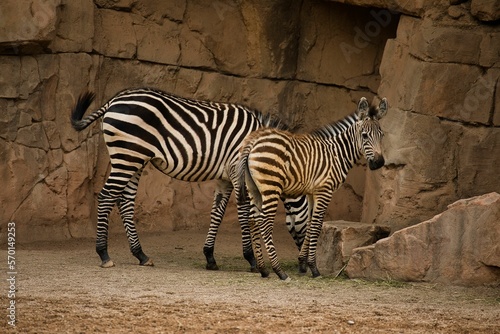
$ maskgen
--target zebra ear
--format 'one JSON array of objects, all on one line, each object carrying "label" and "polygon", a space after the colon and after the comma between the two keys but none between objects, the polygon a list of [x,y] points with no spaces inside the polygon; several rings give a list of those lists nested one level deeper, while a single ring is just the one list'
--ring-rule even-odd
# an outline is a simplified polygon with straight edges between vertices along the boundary
[{"label": "zebra ear", "polygon": [[358,105],[357,109],[356,114],[358,120],[361,120],[369,116],[369,105],[367,99],[364,97],[362,97],[359,102]]},{"label": "zebra ear", "polygon": [[386,98],[383,98],[380,102],[376,113],[374,116],[375,119],[380,119],[386,115],[388,108],[388,103]]}]

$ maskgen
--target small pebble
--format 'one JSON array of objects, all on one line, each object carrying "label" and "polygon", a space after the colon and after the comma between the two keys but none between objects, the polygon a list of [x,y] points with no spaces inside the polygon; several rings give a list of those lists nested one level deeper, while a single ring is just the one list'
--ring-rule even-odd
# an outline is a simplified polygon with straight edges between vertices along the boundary
[{"label": "small pebble", "polygon": [[347,324],[352,325],[356,324],[355,323],[353,320],[349,320],[348,319]]}]

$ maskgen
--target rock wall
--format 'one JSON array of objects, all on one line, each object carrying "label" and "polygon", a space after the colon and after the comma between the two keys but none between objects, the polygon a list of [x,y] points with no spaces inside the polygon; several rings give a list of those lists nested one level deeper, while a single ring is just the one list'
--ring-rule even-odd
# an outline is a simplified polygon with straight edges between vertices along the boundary
[{"label": "rock wall", "polygon": [[[97,92],[97,101],[90,108],[96,108],[122,89],[140,86],[152,86],[187,97],[243,103],[262,111],[277,114],[297,129],[308,130],[351,113],[359,97],[387,96],[391,109],[382,125],[387,133],[384,144],[387,166],[378,172],[366,172],[362,164],[350,173],[347,183],[335,195],[326,218],[389,225],[393,231],[429,218],[457,199],[500,190],[496,167],[500,164],[500,89],[498,84],[500,60],[499,5],[495,0],[408,1],[404,0],[266,1],[225,0],[210,2],[198,0],[157,1],[149,0],[30,0],[24,1],[4,0],[0,4],[0,183],[4,189],[0,195],[0,235],[5,235],[7,221],[17,221],[19,241],[94,236],[96,216],[96,196],[104,183],[109,162],[98,124],[78,134],[70,126],[69,113],[79,94],[87,87]],[[137,210],[139,231],[208,226],[213,184],[191,184],[172,180],[148,168],[140,183]],[[112,231],[123,231],[116,214],[111,223]],[[236,220],[233,204],[229,209],[229,220]]]},{"label": "rock wall", "polygon": [[352,0],[345,3],[379,6],[388,9],[387,15],[393,15],[393,10],[407,14],[400,17],[396,38],[387,42],[380,68],[381,82],[378,92],[379,96],[386,96],[392,107],[382,124],[386,132],[384,147],[387,166],[378,173],[367,173],[362,222],[391,225],[392,231],[424,221],[443,211],[448,204],[460,199],[500,190],[500,179],[496,176],[500,162],[500,32],[499,27],[500,1],[414,1],[386,0],[360,1]]},{"label": "rock wall", "polygon": [[[35,0],[23,1],[5,0],[0,3],[0,181],[3,189],[0,195],[0,235],[4,235],[8,221],[17,222],[18,241],[43,240],[94,236],[97,195],[105,181],[109,159],[97,124],[78,134],[69,124],[70,111],[80,93],[87,88],[97,92],[97,100],[90,108],[96,108],[122,89],[140,86],[152,86],[186,97],[243,103],[264,112],[277,114],[296,128],[309,129],[337,119],[353,111],[360,96],[374,97],[380,82],[379,68],[386,40],[395,36],[398,15],[388,24],[361,50],[343,50],[355,37],[357,27],[372,19],[372,10],[322,1],[219,1],[211,2],[195,0],[159,1],[145,0]],[[213,184],[184,183],[168,178],[149,167],[140,182],[136,217],[139,231],[208,226]],[[360,220],[364,190],[365,167],[361,165],[353,170],[346,185],[334,197],[328,219]],[[111,220],[111,231],[123,232],[117,213]],[[236,221],[234,205],[229,205],[229,220]]]}]

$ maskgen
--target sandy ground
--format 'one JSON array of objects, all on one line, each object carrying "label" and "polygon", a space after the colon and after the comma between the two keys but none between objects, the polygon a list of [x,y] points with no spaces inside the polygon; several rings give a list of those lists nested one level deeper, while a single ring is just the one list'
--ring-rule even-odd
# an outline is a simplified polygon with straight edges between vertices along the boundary
[{"label": "sandy ground", "polygon": [[144,250],[155,262],[155,267],[140,267],[131,255],[124,235],[111,235],[110,240],[110,254],[117,266],[109,269],[100,268],[93,240],[70,240],[65,242],[18,245],[16,251],[16,328],[11,328],[7,323],[8,289],[7,280],[2,279],[0,300],[4,314],[1,332],[38,333],[290,333],[314,332],[337,333],[500,333],[500,287],[483,287],[469,288],[417,283],[371,282],[324,276],[317,279],[298,275],[295,260],[297,253],[291,239],[284,230],[276,230],[277,251],[293,281],[288,283],[282,282],[273,274],[266,279],[248,271],[248,265],[241,255],[241,244],[238,227],[227,226],[220,231],[216,247],[216,255],[221,271],[206,271],[202,248],[206,231],[178,231],[169,233],[140,235]]}]

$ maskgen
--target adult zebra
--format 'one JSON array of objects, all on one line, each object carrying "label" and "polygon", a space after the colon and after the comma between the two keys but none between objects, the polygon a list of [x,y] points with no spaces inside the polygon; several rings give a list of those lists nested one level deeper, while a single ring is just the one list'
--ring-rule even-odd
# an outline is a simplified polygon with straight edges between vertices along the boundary
[{"label": "adult zebra", "polygon": [[[249,135],[243,143],[238,167],[239,183],[237,190],[239,201],[246,201],[248,193],[258,213],[255,218],[255,223],[259,228],[275,273],[283,280],[289,280],[288,276],[281,268],[272,239],[273,223],[279,198],[307,195],[309,207],[309,225],[304,243],[299,254],[299,264],[305,267],[307,262],[314,278],[320,275],[316,265],[316,250],[317,242],[322,226],[324,215],[333,193],[345,180],[348,172],[362,155],[367,159],[369,168],[374,170],[384,166],[384,160],[381,150],[381,140],[383,135],[378,120],[386,114],[388,106],[385,98],[381,100],[378,108],[370,107],[365,97],[361,98],[354,114],[340,121],[319,129],[309,134],[295,134],[279,129],[261,129]],[[257,266],[263,277],[269,276],[261,255],[257,254]]]},{"label": "adult zebra", "polygon": [[[110,267],[114,265],[107,252],[108,226],[108,216],[116,202],[128,237],[132,254],[139,260],[142,266],[154,264],[142,250],[133,220],[134,206],[138,183],[144,168],[148,162],[167,175],[180,180],[193,181],[218,180],[211,213],[211,222],[203,250],[207,260],[207,269],[217,270],[218,266],[213,255],[216,235],[224,214],[228,200],[237,181],[235,171],[240,146],[246,135],[260,127],[272,127],[283,129],[287,127],[278,119],[237,104],[202,101],[187,99],[149,88],[140,88],[121,91],[99,109],[82,120],[83,116],[95,97],[94,93],[86,92],[82,94],[72,112],[71,121],[74,128],[80,132],[102,116],[102,127],[111,162],[111,170],[108,178],[98,197],[98,213],[96,250],[101,260],[101,267]],[[285,202],[287,213],[287,225],[299,248],[305,237],[305,225],[304,212],[307,212],[307,201],[304,197]],[[244,256],[255,270],[255,261],[248,224],[249,203],[238,203],[238,217],[241,225]]]}]

